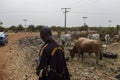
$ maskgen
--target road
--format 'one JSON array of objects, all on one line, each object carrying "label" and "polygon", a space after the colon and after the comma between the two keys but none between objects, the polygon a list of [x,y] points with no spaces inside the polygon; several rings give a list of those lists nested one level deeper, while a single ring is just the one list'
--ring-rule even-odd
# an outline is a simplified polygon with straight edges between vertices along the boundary
[{"label": "road", "polygon": [[9,58],[8,51],[9,53],[9,48],[12,42],[26,36],[31,36],[40,35],[36,33],[8,33],[8,39],[9,37],[8,44],[4,46],[0,46],[0,80],[8,80],[10,74],[9,65],[11,65],[8,59]]}]

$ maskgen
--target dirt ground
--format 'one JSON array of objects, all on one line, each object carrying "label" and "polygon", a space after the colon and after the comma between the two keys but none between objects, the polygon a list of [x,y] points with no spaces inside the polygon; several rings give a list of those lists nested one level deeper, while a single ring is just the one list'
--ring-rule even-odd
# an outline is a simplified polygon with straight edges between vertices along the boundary
[{"label": "dirt ground", "polygon": [[8,44],[4,46],[0,46],[0,80],[8,80],[10,73],[9,67],[10,63],[8,59],[9,55],[8,56],[8,52],[11,42],[12,44],[12,41],[18,40],[20,38],[27,36],[31,36],[40,35],[37,33],[7,33],[8,35],[9,41],[8,39]]},{"label": "dirt ground", "polygon": [[[93,63],[94,63],[92,58],[87,59],[85,60],[85,64],[83,64],[81,65],[79,61],[76,60],[76,57],[75,60],[71,61],[68,62],[68,67],[72,76],[71,80],[115,80],[117,79],[114,79],[115,73],[115,71],[113,67],[115,66],[115,68],[120,66],[120,59],[116,59],[118,60],[116,61],[109,59],[102,59],[104,60],[100,63],[102,64],[101,67],[96,66],[95,64],[90,64]],[[18,64],[20,61],[18,61],[23,59],[22,58],[18,60],[15,60],[17,59],[24,55],[25,55],[23,47],[21,48],[15,44],[14,45],[13,44],[12,42],[13,42],[20,39],[20,38],[28,36],[39,36],[39,34],[37,33],[8,33],[9,38],[8,43],[6,46],[0,46],[0,80],[25,80],[21,78],[22,79],[17,79],[11,78],[9,77],[11,72],[10,66],[12,65],[10,64],[15,64],[14,66],[15,69],[17,69],[17,71],[16,71],[13,69],[15,73],[19,78],[20,73],[22,73],[22,69],[19,70],[19,69],[15,67],[17,64],[20,67],[24,65]],[[107,51],[115,53],[119,53],[117,54],[120,55],[120,43],[116,43],[108,45],[106,52]],[[11,53],[13,60],[12,58],[12,62],[13,62],[15,63],[11,63],[10,58],[9,52],[11,47],[11,46],[15,46],[14,48],[18,48],[20,49],[15,49],[14,51],[14,49],[10,50],[12,51]],[[26,53],[29,53],[29,47]],[[27,79],[30,80],[36,80],[34,79]],[[34,46],[31,47],[34,48]],[[17,51],[15,53],[15,50]],[[15,54],[15,57],[14,55],[12,54]],[[27,49],[26,47],[25,50]],[[23,49],[22,51],[20,50]],[[19,52],[21,53],[16,53]],[[24,73],[24,68],[23,71]],[[19,57],[18,55],[19,54]],[[13,57],[14,56],[14,59]],[[91,60],[93,61],[90,61]],[[26,67],[25,68],[26,70]],[[18,71],[18,74],[17,72]]]}]

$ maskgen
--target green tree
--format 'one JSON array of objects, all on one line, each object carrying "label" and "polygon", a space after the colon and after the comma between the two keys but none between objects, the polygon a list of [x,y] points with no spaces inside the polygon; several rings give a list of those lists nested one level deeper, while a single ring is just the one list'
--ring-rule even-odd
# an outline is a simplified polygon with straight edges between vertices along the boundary
[{"label": "green tree", "polygon": [[26,29],[21,25],[18,25],[17,30],[15,31],[20,32],[21,32]]},{"label": "green tree", "polygon": [[120,29],[120,25],[117,25],[116,29],[117,27],[117,33]]},{"label": "green tree", "polygon": [[17,28],[16,26],[12,26],[8,29],[14,32],[16,32]]},{"label": "green tree", "polygon": [[6,31],[5,30],[5,28],[1,26],[0,27],[0,32]]},{"label": "green tree", "polygon": [[35,26],[33,25],[29,25],[27,29],[28,32],[35,32]]},{"label": "green tree", "polygon": [[51,30],[56,31],[58,30],[58,27],[54,26],[51,26]]},{"label": "green tree", "polygon": [[37,25],[35,29],[37,30],[35,31],[38,31],[42,29],[42,28],[46,26],[43,25]]},{"label": "green tree", "polygon": [[5,28],[5,30],[3,31],[8,32],[9,28]]}]

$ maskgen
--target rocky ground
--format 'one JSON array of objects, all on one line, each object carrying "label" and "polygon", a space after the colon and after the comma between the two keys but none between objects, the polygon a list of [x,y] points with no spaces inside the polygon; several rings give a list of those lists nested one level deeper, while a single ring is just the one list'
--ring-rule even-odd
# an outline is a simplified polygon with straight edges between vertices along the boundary
[{"label": "rocky ground", "polygon": [[[37,65],[36,62],[36,57],[38,57],[39,49],[40,47],[43,43],[40,38],[36,36],[37,37],[25,37],[13,42],[9,48],[9,58],[11,66],[10,67],[10,74],[9,80],[37,80],[38,77],[36,76],[35,71]],[[120,80],[119,76],[120,72],[120,60],[118,59],[109,59],[103,58],[103,60],[98,64],[100,65],[95,64],[95,59],[94,55],[90,56],[86,56],[83,63],[81,61],[77,61],[77,60],[76,56],[74,59],[69,59],[69,61],[67,61],[67,65],[71,76],[71,80]],[[120,54],[119,47],[120,49],[120,43],[118,43],[114,44],[108,45],[108,49],[106,51],[114,52],[115,53]],[[66,55],[69,56],[69,53],[66,49]]]}]

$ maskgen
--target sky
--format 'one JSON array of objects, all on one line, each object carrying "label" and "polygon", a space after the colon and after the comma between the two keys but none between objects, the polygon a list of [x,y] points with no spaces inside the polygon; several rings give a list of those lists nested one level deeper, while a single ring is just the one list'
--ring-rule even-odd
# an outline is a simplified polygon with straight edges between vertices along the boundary
[{"label": "sky", "polygon": [[[27,19],[26,23],[27,27],[29,25],[37,25],[56,26],[60,26],[64,27],[64,10],[61,10],[61,8],[70,8],[67,13],[67,27],[72,27],[84,25],[83,24],[85,21],[88,26],[116,26],[118,23],[120,26],[120,0],[0,0],[0,21],[3,22],[3,26],[5,27],[9,27],[14,25],[16,26],[20,24],[25,25],[25,23],[24,19]],[[87,17],[84,22],[83,16],[84,17]],[[108,21],[111,20],[111,22]]]}]

